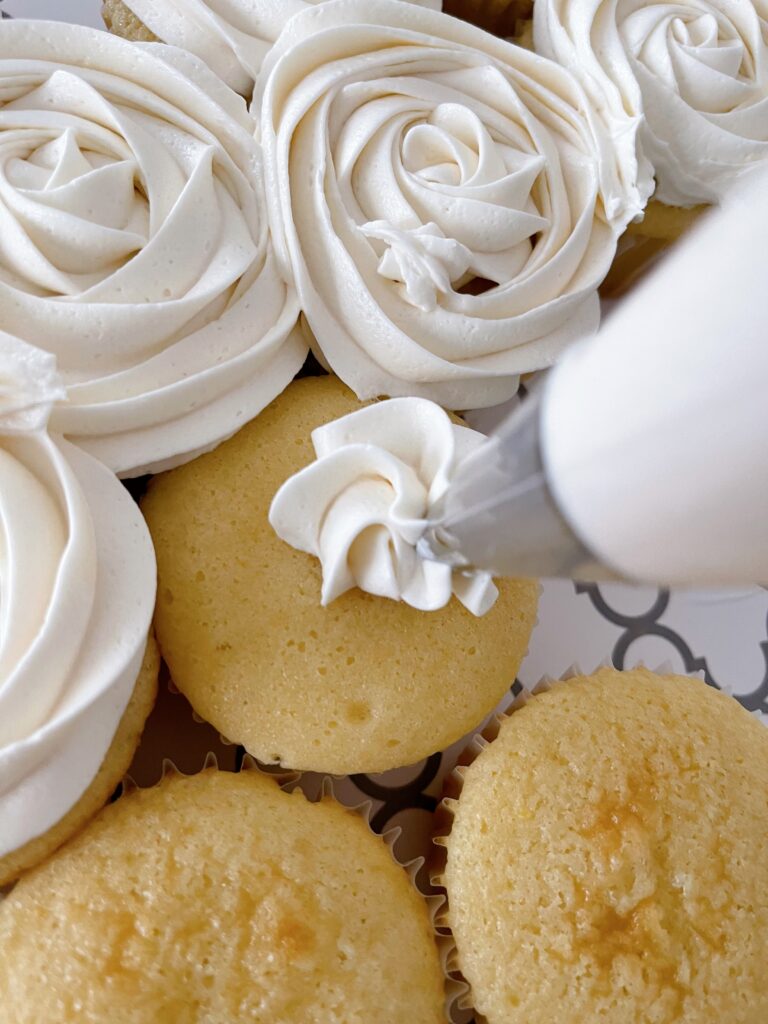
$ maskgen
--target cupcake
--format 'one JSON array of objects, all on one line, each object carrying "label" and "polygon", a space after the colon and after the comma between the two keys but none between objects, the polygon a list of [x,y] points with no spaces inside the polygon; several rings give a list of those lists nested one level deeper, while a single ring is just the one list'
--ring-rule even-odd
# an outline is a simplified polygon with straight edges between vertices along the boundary
[{"label": "cupcake", "polygon": [[656,201],[638,225],[612,273],[611,291],[617,291],[620,282],[627,283],[662,248],[670,245],[692,221],[684,209],[719,203],[738,178],[768,160],[768,28],[760,0],[715,0],[704,5],[695,0],[677,3],[592,0],[574,5],[566,0],[537,0],[534,12],[534,43],[536,51],[569,69],[580,80],[600,118],[611,128],[627,182],[634,181],[640,200],[653,194]]},{"label": "cupcake", "polygon": [[0,35],[0,71],[5,86],[0,101],[0,153],[6,170],[0,203],[4,239],[0,255],[0,329],[56,355],[67,398],[52,411],[51,426],[120,474],[129,476],[175,464],[213,446],[261,410],[290,381],[305,360],[306,344],[293,330],[299,313],[295,295],[278,271],[267,229],[259,151],[245,104],[193,56],[161,47],[140,47],[95,30],[58,23],[10,21]]},{"label": "cupcake", "polygon": [[[455,423],[435,404],[417,399],[373,405],[374,420],[356,420],[364,412],[350,391],[334,377],[300,379],[254,421],[213,452],[152,480],[142,505],[155,545],[160,578],[155,630],[174,682],[200,716],[263,762],[333,773],[373,772],[413,763],[459,739],[493,709],[513,682],[535,620],[538,586],[534,581],[502,580],[496,589],[487,576],[468,577],[422,561],[415,548],[428,504],[448,482],[457,457],[483,436]],[[285,543],[269,524],[270,505],[284,483],[271,516],[276,527],[299,551]]]},{"label": "cupcake", "polygon": [[768,732],[735,701],[693,678],[655,675],[642,669],[625,672],[605,670],[558,685],[532,699],[502,723],[498,736],[466,769],[448,837],[444,879],[459,968],[470,985],[472,1002],[489,1024],[580,1024],[597,1020],[618,1024],[715,1023],[758,1024],[768,1018],[768,977],[764,968],[768,933]]},{"label": "cupcake", "polygon": [[405,1020],[434,1024],[444,1021],[442,971],[426,905],[386,846],[359,817],[330,800],[311,805],[299,792],[290,795],[256,772],[234,774],[210,770],[192,777],[168,776],[154,789],[134,791],[112,805],[80,836],[19,884],[0,908],[0,1020],[16,1024],[120,1021],[146,1024],[156,1021],[266,1021],[293,1024]]},{"label": "cupcake", "polygon": [[155,596],[155,564],[151,542],[139,510],[114,475],[94,459],[45,429],[46,416],[60,393],[51,357],[0,333],[0,719],[0,885],[5,884],[55,850],[101,808],[120,781],[131,760],[155,697],[159,661],[155,642],[148,638]]},{"label": "cupcake", "polygon": [[599,317],[597,288],[613,262],[618,235],[642,207],[620,176],[615,144],[571,72],[526,50],[438,12],[388,0],[333,0],[293,16],[263,63],[253,109],[260,110],[270,221],[284,274],[292,274],[320,358],[361,398],[420,395],[453,410],[497,405],[514,395],[520,374],[550,365],[569,342],[595,331]]},{"label": "cupcake", "polygon": [[[103,21],[111,32],[134,41],[160,40],[196,54],[233,89],[247,97],[251,96],[263,59],[292,15],[321,0],[191,0],[104,0],[102,7]],[[408,0],[416,4],[439,9],[440,0]]]}]

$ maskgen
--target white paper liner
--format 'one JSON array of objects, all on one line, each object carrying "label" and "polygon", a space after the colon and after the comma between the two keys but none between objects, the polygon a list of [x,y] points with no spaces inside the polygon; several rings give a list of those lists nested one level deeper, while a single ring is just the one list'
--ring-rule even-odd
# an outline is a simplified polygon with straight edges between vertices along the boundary
[{"label": "white paper liner", "polygon": [[[591,671],[585,671],[575,662],[558,677],[544,675],[531,687],[522,689],[506,708],[494,714],[485,727],[473,736],[462,751],[452,772],[445,778],[442,797],[435,813],[434,851],[429,863],[430,882],[442,896],[435,920],[435,928],[442,944],[441,951],[445,962],[447,999],[446,1012],[451,1024],[466,1024],[469,1020],[477,1024],[488,1024],[487,1019],[474,1008],[470,984],[461,972],[458,952],[448,919],[448,895],[444,882],[444,877],[447,860],[447,843],[467,769],[496,738],[505,722],[537,695],[547,692],[555,685],[577,678],[588,677],[605,668],[615,669],[611,657],[604,657]],[[625,672],[644,668],[657,675],[680,675],[671,662],[666,660],[652,668],[640,661]],[[703,670],[685,674],[706,683]]]}]

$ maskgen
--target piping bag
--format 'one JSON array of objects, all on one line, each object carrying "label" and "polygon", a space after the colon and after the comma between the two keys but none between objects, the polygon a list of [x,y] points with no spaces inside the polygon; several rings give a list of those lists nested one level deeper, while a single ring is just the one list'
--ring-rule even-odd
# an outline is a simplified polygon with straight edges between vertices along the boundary
[{"label": "piping bag", "polygon": [[714,585],[768,583],[768,176],[760,173],[732,193],[721,208],[709,214],[606,319],[597,336],[576,345],[489,438],[459,466],[419,545],[421,556],[460,567],[488,570],[499,576],[557,576],[583,580],[625,579],[663,584]]}]

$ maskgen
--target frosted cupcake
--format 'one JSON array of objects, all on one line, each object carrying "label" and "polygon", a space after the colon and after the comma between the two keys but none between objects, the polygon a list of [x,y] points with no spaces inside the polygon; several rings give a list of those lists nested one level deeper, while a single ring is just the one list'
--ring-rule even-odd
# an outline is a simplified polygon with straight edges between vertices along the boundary
[{"label": "frosted cupcake", "polygon": [[613,1024],[662,1022],[758,1024],[768,1016],[768,978],[764,969],[768,916],[768,731],[733,700],[694,679],[603,669],[591,677],[576,678],[534,698],[504,721],[498,736],[466,770],[447,842],[446,884],[449,898],[449,921],[457,947],[458,966],[470,985],[473,1004],[490,1024],[578,1024],[598,1020]]},{"label": "frosted cupcake", "polygon": [[47,1020],[63,1024],[115,1021],[149,1024],[155,1021],[279,1021],[283,1024],[348,1024],[353,1021],[413,1020],[423,1024],[444,1022],[442,974],[426,905],[382,841],[371,834],[363,820],[329,800],[310,805],[299,792],[289,796],[260,774],[207,771],[191,778],[169,777],[154,789],[134,792],[109,807],[91,827],[44,866],[23,879],[0,908],[0,983],[3,993],[0,1020],[23,1024]]},{"label": "frosted cupcake", "polygon": [[716,0],[704,4],[694,0],[679,3],[594,0],[577,4],[561,0],[537,0],[534,13],[534,43],[536,51],[558,62],[578,76],[600,118],[612,128],[627,180],[634,180],[640,197],[655,196],[644,221],[634,226],[612,275],[612,288],[631,278],[693,223],[703,204],[717,204],[740,177],[768,161],[768,22],[760,0]]},{"label": "frosted cupcake", "polygon": [[10,21],[0,36],[0,156],[4,169],[0,214],[4,226],[0,268],[0,328],[56,355],[67,398],[52,411],[51,426],[122,475],[133,475],[183,461],[216,444],[261,410],[290,381],[305,359],[306,344],[292,332],[298,313],[295,295],[277,271],[266,222],[259,152],[246,106],[193,56],[161,47],[141,48],[99,31],[58,23]]},{"label": "frosted cupcake", "polygon": [[[441,493],[464,447],[476,444],[483,436],[453,422],[437,405],[416,398],[364,408],[336,378],[326,377],[298,380],[256,420],[215,451],[153,480],[142,505],[156,548],[160,575],[156,632],[174,681],[200,715],[263,762],[336,773],[379,771],[414,762],[460,738],[496,706],[514,680],[535,620],[538,587],[533,581],[503,580],[496,589],[488,577],[467,577],[419,560],[415,545],[430,498]],[[268,519],[275,494],[285,484],[271,515],[276,527],[298,550],[279,538]]]},{"label": "frosted cupcake", "polygon": [[549,366],[569,342],[596,329],[600,311],[596,290],[611,265],[619,233],[643,207],[635,187],[622,178],[614,142],[576,79],[564,68],[444,14],[388,0],[334,0],[293,16],[264,62],[253,110],[260,111],[271,225],[283,271],[292,274],[321,358],[362,398],[418,395],[455,410],[496,405],[514,394],[520,373]]},{"label": "frosted cupcake", "polygon": [[[160,40],[197,54],[221,78],[232,88],[245,96],[250,97],[264,58],[292,15],[321,0],[184,0],[103,0],[102,15],[108,30],[133,41]],[[439,9],[441,0],[408,0],[421,5]]]},{"label": "frosted cupcake", "polygon": [[51,403],[61,395],[50,358],[0,333],[0,712],[0,884],[6,883],[50,853],[85,823],[107,800],[128,767],[155,697],[159,660],[153,639],[147,640],[155,598],[155,563],[150,539],[137,507],[112,473],[94,459],[43,428]]}]

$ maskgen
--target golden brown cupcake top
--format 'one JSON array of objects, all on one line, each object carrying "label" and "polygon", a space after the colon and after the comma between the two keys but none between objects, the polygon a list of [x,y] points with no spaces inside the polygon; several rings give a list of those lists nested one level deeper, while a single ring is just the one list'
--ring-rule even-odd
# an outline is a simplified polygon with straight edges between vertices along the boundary
[{"label": "golden brown cupcake top", "polygon": [[506,721],[497,738],[468,769],[448,842],[447,881],[452,925],[462,970],[472,986],[475,1005],[494,1024],[587,1024],[711,1024],[760,1024],[768,1018],[768,973],[764,968],[768,936],[768,732],[730,698],[689,677],[661,677],[640,669],[623,673],[606,669],[566,683],[536,697]]}]

